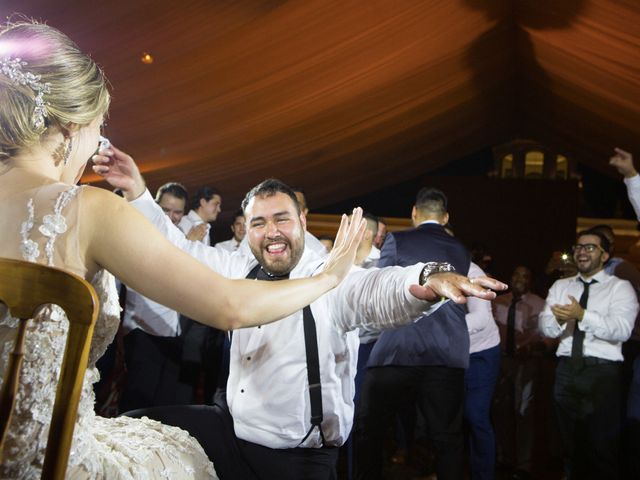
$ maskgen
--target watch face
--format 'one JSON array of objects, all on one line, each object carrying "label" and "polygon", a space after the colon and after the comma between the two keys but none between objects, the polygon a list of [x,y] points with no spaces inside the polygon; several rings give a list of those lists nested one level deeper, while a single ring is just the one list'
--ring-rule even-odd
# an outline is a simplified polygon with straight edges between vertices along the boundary
[{"label": "watch face", "polygon": [[455,271],[455,268],[450,264],[446,262],[426,262],[421,273],[419,282],[422,287],[426,283],[427,279],[431,274],[445,272],[450,272]]}]

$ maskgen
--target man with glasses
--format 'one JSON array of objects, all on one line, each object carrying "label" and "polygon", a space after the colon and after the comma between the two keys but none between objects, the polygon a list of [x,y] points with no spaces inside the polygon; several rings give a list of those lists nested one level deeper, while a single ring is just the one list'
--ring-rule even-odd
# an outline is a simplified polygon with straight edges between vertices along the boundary
[{"label": "man with glasses", "polygon": [[554,387],[554,404],[564,447],[565,465],[569,479],[587,479],[618,478],[618,453],[621,418],[620,366],[623,359],[620,346],[630,336],[638,310],[636,295],[630,283],[607,274],[603,268],[609,257],[609,241],[600,231],[588,230],[579,234],[573,249],[573,257],[578,269],[578,275],[556,281],[549,291],[544,310],[540,316],[540,328],[546,336],[560,339],[557,354],[559,358]]}]

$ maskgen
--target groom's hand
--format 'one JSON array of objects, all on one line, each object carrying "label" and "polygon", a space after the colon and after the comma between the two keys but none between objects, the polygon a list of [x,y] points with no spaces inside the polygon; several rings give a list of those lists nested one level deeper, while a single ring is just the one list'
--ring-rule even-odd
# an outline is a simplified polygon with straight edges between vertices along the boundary
[{"label": "groom's hand", "polygon": [[111,146],[105,149],[101,149],[98,153],[91,158],[94,164],[92,168],[95,173],[103,177],[111,186],[122,190],[126,200],[130,201],[135,199],[142,195],[147,188],[139,170],[132,157],[111,145]]},{"label": "groom's hand", "polygon": [[466,297],[471,296],[487,300],[493,300],[496,296],[494,291],[502,291],[508,289],[507,285],[492,278],[484,276],[471,279],[462,275],[452,272],[441,272],[429,275],[424,286],[416,285],[411,285],[410,290],[411,294],[420,299],[430,301],[436,301],[442,297],[450,299],[456,303],[466,303]]}]

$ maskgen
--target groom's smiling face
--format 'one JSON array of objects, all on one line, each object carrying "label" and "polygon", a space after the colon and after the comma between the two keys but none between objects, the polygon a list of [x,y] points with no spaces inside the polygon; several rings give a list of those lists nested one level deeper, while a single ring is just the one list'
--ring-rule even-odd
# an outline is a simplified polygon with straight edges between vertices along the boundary
[{"label": "groom's smiling face", "polygon": [[250,201],[245,210],[249,245],[252,252],[264,269],[268,272],[275,275],[283,275],[289,273],[298,263],[304,250],[304,233],[306,226],[304,215],[299,214],[295,204],[289,196],[280,192],[267,196],[256,196]]}]

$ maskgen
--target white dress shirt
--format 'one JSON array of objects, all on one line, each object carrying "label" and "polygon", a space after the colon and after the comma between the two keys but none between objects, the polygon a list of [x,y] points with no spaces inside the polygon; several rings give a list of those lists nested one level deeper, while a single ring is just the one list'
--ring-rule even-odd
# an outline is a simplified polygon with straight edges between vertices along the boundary
[{"label": "white dress shirt", "polygon": [[636,175],[629,178],[625,178],[624,182],[626,186],[629,200],[633,207],[637,217],[640,221],[640,175]]},{"label": "white dress shirt", "polygon": [[582,280],[589,281],[596,279],[597,283],[590,285],[588,301],[582,321],[571,320],[560,325],[551,311],[551,305],[571,303],[568,296],[573,296],[578,302],[584,290],[580,275],[558,280],[550,288],[544,309],[539,316],[540,328],[547,337],[561,338],[556,355],[571,357],[572,335],[577,322],[579,329],[585,332],[583,351],[584,357],[594,357],[614,361],[622,361],[621,344],[629,338],[638,312],[638,303],[634,290],[629,282],[609,275],[602,270],[591,278]]},{"label": "white dress shirt", "polygon": [[216,249],[217,248],[221,248],[225,250],[230,252],[234,252],[238,250],[241,244],[241,242],[236,241],[235,238],[231,238],[231,239],[224,241],[219,242],[215,244]]},{"label": "white dress shirt", "polygon": [[[470,337],[470,353],[480,352],[499,345],[500,341],[499,331],[493,316],[491,301],[469,296],[467,300],[467,308],[468,312],[465,317]],[[468,274],[468,278],[477,278],[486,274],[476,263],[471,262]]]},{"label": "white dress shirt", "polygon": [[[312,303],[311,307],[316,323],[324,416],[322,427],[327,445],[338,446],[344,443],[352,427],[354,387],[359,342],[356,328],[376,330],[407,324],[437,309],[441,302],[435,305],[418,300],[409,293],[409,285],[417,283],[423,264],[408,267],[394,267],[366,270],[355,267],[340,285]],[[239,438],[272,448],[292,448],[298,446],[310,428],[310,410],[302,310],[282,320],[264,326],[235,330],[232,341],[227,396],[236,434]],[[257,263],[256,258],[209,247],[186,240],[147,193],[142,196],[131,203],[173,243],[219,273],[230,278],[244,278]],[[318,272],[324,260],[306,247],[300,261],[290,274],[290,278],[306,278]],[[300,447],[321,447],[320,436],[316,429]]]},{"label": "white dress shirt", "polygon": [[[373,244],[369,253],[361,265],[358,265],[362,268],[366,269],[373,268],[377,267],[377,264],[380,258],[380,250],[376,247]],[[368,344],[373,342],[377,340],[381,334],[381,332],[376,332],[368,330],[360,329],[359,332],[359,339],[361,344]]]},{"label": "white dress shirt", "polygon": [[369,268],[376,267],[380,259],[381,253],[380,249],[379,249],[373,244],[369,253],[363,262],[361,266],[364,268]]},{"label": "white dress shirt", "polygon": [[173,337],[179,335],[181,331],[178,312],[156,302],[127,287],[126,299],[123,320],[123,327],[126,334],[138,327],[150,335],[162,337]]},{"label": "white dress shirt", "polygon": [[[197,214],[195,210],[190,210],[187,215],[183,216],[178,225],[178,226],[186,236],[190,232],[193,227],[200,224],[205,223],[205,221]],[[205,235],[202,240],[202,243],[208,246],[210,245],[210,226],[208,223]]]}]

